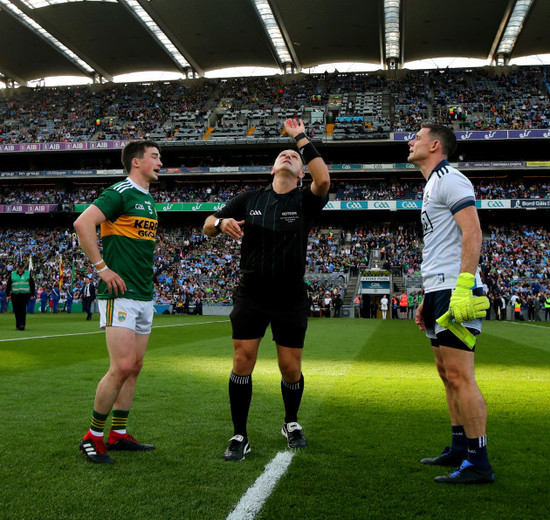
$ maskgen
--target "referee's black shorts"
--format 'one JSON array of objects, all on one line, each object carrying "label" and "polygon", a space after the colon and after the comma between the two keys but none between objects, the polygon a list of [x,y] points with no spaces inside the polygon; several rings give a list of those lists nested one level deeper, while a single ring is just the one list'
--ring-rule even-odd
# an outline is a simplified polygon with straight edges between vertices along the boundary
[{"label": "referee's black shorts", "polygon": [[303,348],[307,329],[309,310],[309,301],[307,297],[307,292],[305,287],[285,293],[272,291],[265,288],[261,292],[253,291],[245,291],[240,283],[233,296],[234,308],[230,315],[233,333],[232,337],[236,340],[242,340],[262,338],[270,323],[274,342],[281,346],[293,348]]}]

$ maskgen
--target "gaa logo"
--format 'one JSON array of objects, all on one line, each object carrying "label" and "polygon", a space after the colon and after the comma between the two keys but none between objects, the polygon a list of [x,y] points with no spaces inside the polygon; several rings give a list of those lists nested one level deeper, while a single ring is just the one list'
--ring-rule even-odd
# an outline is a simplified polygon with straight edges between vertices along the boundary
[{"label": "gaa logo", "polygon": [[374,202],[373,207],[379,209],[390,209],[390,206],[388,202]]},{"label": "gaa logo", "polygon": [[401,203],[401,207],[405,209],[420,209],[420,208],[417,202],[413,201],[404,201]]},{"label": "gaa logo", "polygon": [[503,201],[494,200],[490,200],[487,202],[487,206],[491,208],[503,208],[504,206],[504,205]]},{"label": "gaa logo", "polygon": [[363,206],[361,202],[345,202],[345,209],[363,209]]}]

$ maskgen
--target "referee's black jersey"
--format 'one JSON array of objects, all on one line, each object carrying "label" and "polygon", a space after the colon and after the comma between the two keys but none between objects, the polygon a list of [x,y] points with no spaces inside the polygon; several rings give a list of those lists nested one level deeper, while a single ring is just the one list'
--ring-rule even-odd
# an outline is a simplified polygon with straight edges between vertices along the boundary
[{"label": "referee's black jersey", "polygon": [[303,189],[297,188],[286,194],[277,194],[271,185],[263,189],[246,191],[236,196],[214,215],[220,218],[233,218],[238,221],[245,220],[241,249],[240,271],[244,277],[261,279],[264,283],[304,279],[308,235],[312,227],[314,218],[319,214],[328,201],[328,195],[320,197],[312,193],[309,187]]}]

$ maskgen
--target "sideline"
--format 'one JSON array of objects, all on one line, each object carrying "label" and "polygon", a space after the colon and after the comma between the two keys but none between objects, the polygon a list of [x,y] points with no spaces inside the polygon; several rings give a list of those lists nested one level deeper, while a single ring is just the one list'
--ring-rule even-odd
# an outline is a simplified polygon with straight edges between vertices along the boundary
[{"label": "sideline", "polygon": [[548,327],[540,325],[536,325],[536,322],[532,322],[518,321],[519,322],[513,321],[509,321],[507,320],[506,322],[513,325],[520,325],[538,328],[550,330],[550,327]]},{"label": "sideline", "polygon": [[[106,332],[102,330],[95,331],[76,333],[63,334],[53,335],[39,336],[21,337],[16,338],[0,339],[0,343],[3,342],[19,341],[39,339],[58,338],[86,335],[100,334],[104,334]],[[174,327],[179,327],[200,325],[221,323],[225,323],[231,320],[219,320],[217,321],[211,321],[195,323],[188,323],[167,325],[163,325],[153,326],[152,329],[156,329]]]},{"label": "sideline", "polygon": [[226,520],[253,520],[260,511],[263,505],[273,490],[278,481],[284,474],[296,453],[292,451],[279,452],[267,465],[263,473],[247,491],[243,496],[233,511],[228,515]]}]

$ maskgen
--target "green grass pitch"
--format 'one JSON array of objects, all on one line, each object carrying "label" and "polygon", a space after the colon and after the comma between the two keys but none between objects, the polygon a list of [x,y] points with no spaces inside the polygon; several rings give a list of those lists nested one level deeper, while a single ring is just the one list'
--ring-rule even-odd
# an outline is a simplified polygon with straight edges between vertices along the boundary
[{"label": "green grass pitch", "polygon": [[[0,315],[0,518],[12,520],[75,519],[224,519],[262,472],[267,463],[287,445],[280,433],[283,412],[278,369],[269,331],[262,345],[253,378],[254,394],[248,423],[252,452],[243,463],[225,463],[222,455],[232,431],[226,388],[232,360],[231,330],[228,318],[157,316],[129,422],[129,430],[139,438],[158,446],[152,453],[114,453],[115,465],[100,466],[87,463],[77,445],[89,426],[95,389],[108,364],[103,334],[81,314],[29,315],[25,332],[16,331],[13,314]],[[536,519],[548,517],[550,490],[550,327],[545,323],[485,322],[476,357],[477,378],[489,408],[488,447],[496,478],[494,485],[455,487],[435,484],[432,478],[446,469],[421,466],[419,458],[435,455],[451,440],[442,384],[436,373],[429,343],[411,321],[311,319],[302,363],[306,386],[299,419],[308,438],[309,449],[299,452],[263,507],[257,519],[378,519],[423,518]]]}]

